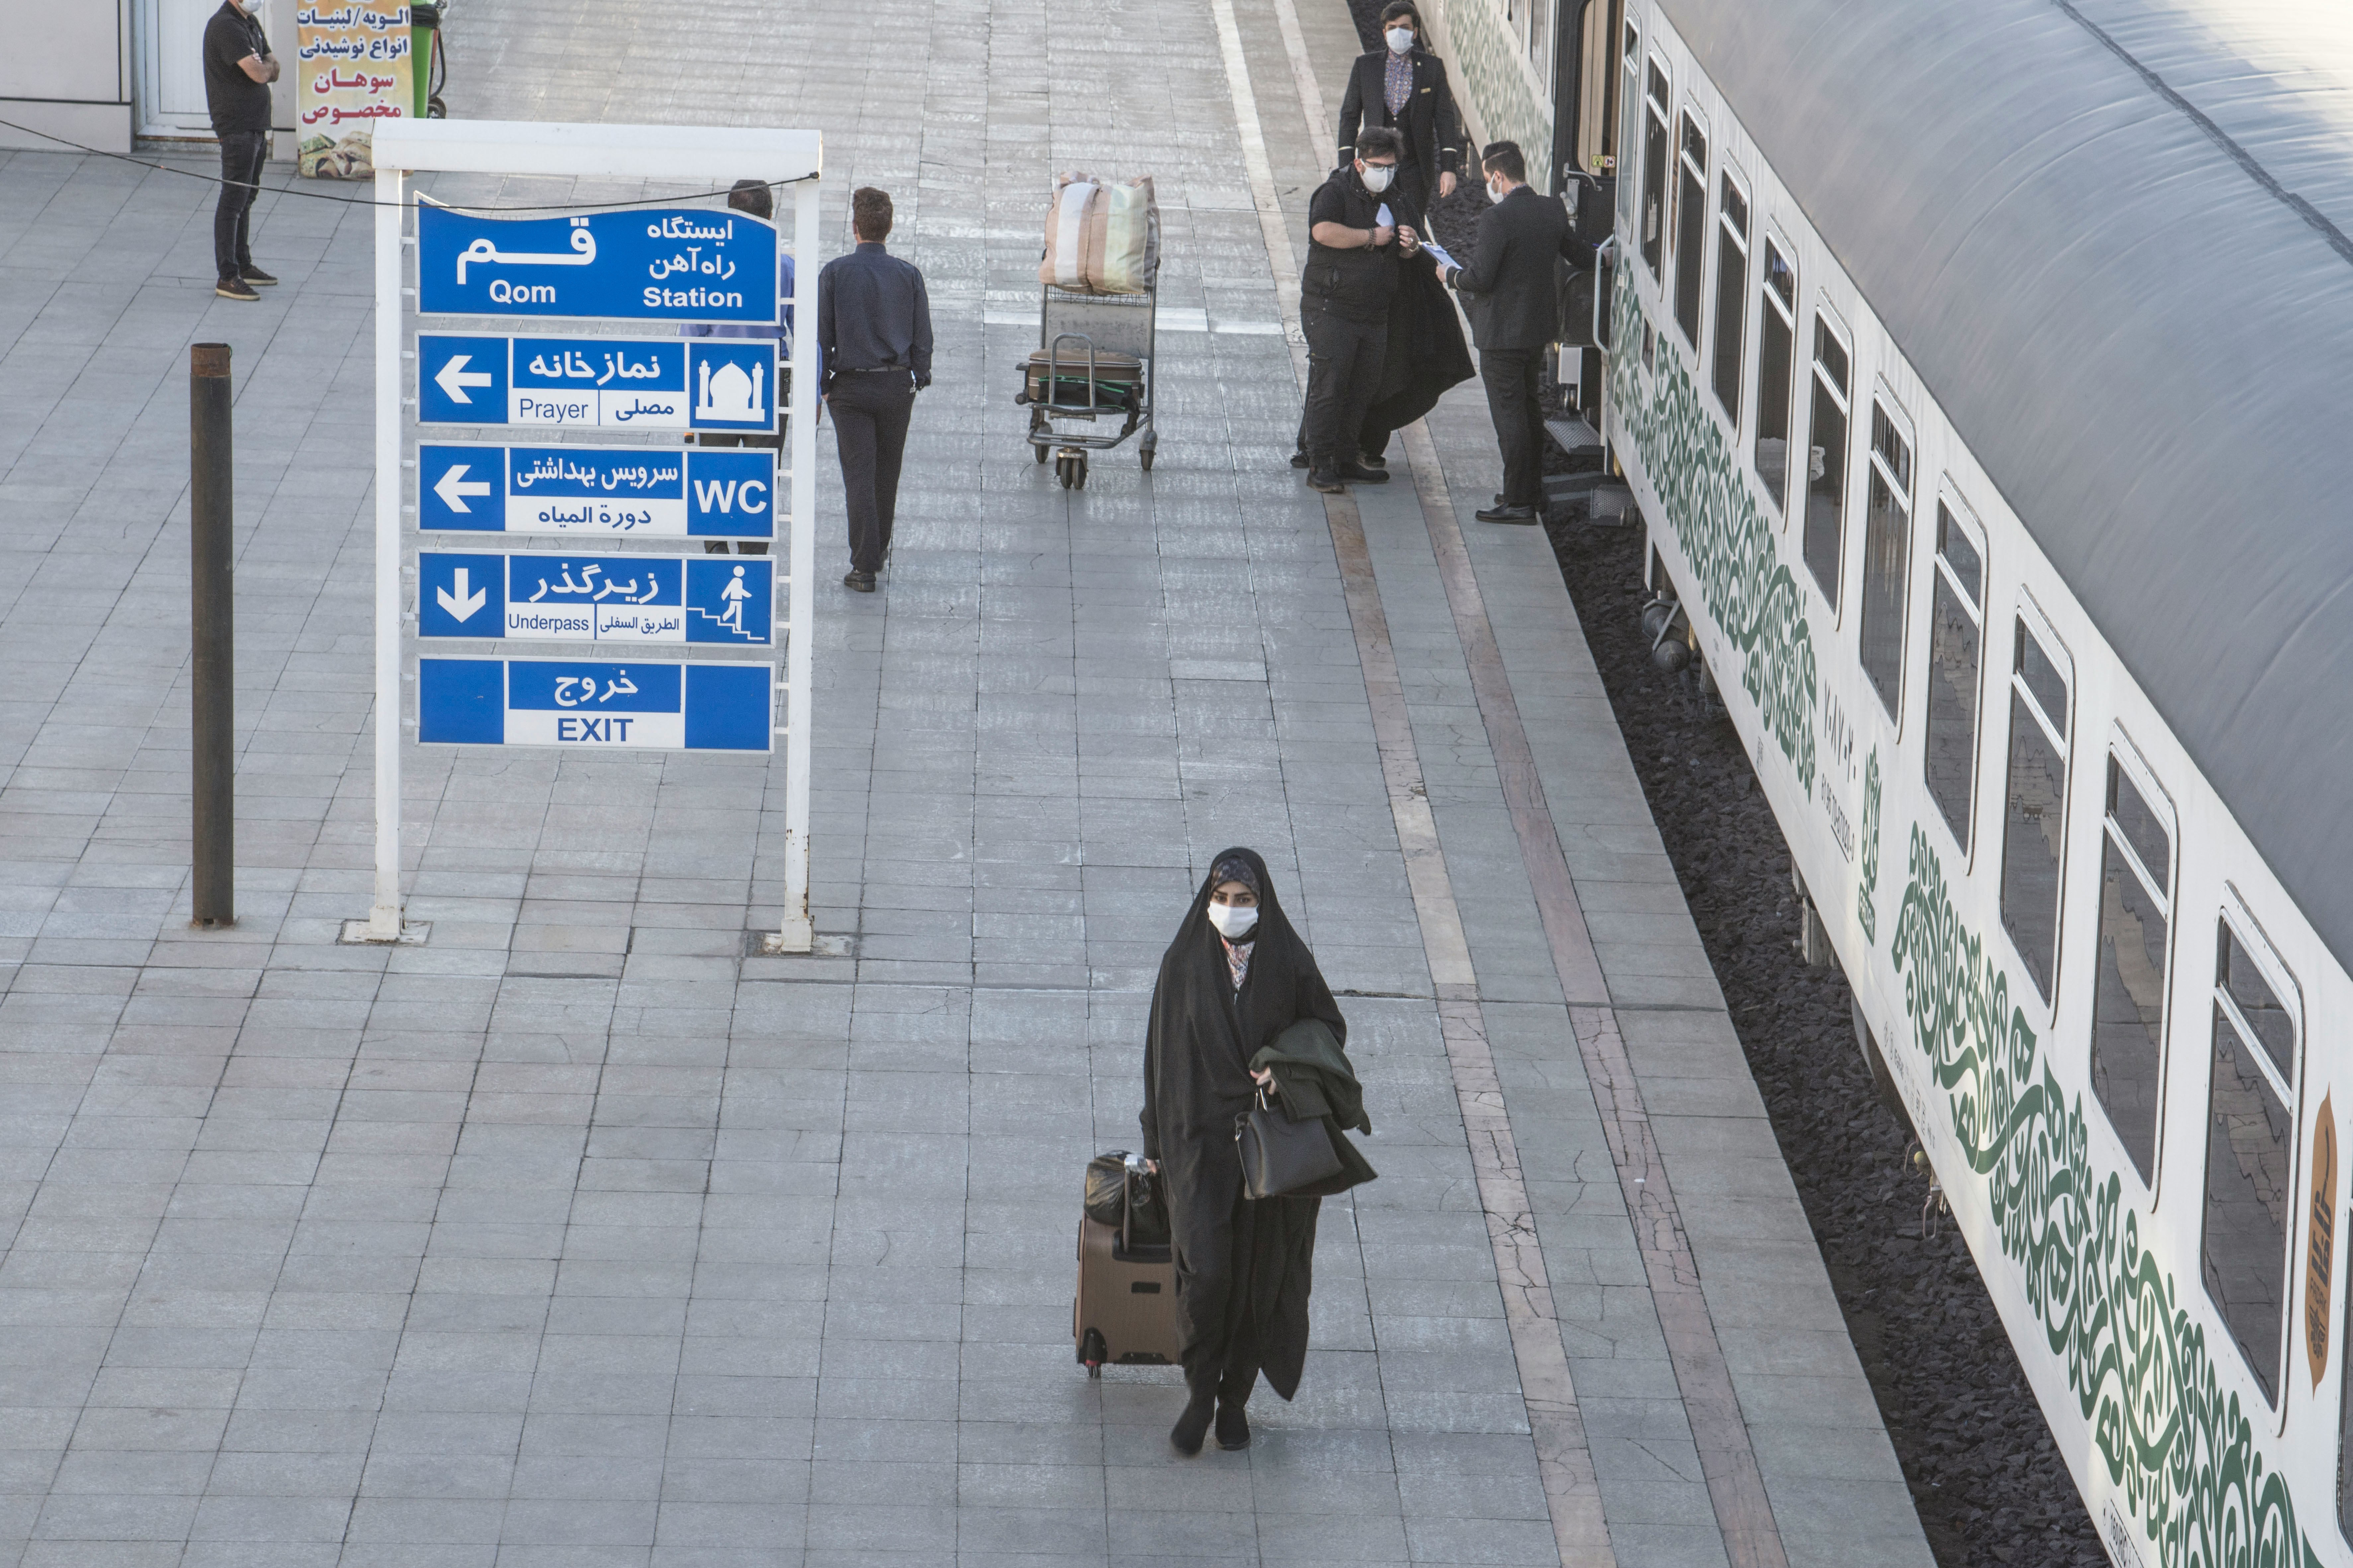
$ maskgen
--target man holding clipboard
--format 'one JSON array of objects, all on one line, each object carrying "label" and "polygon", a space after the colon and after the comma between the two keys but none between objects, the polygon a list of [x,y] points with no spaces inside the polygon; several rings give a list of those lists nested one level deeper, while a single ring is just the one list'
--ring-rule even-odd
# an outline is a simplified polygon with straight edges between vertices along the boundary
[{"label": "man holding clipboard", "polygon": [[1462,298],[1471,321],[1504,468],[1504,489],[1496,506],[1475,513],[1481,521],[1532,525],[1541,519],[1541,462],[1546,437],[1537,395],[1542,354],[1558,336],[1556,258],[1589,263],[1591,247],[1578,241],[1562,202],[1547,199],[1526,185],[1525,157],[1517,143],[1501,141],[1483,149],[1482,162],[1493,204],[1478,219],[1475,254],[1467,267],[1441,258],[1442,275]]}]

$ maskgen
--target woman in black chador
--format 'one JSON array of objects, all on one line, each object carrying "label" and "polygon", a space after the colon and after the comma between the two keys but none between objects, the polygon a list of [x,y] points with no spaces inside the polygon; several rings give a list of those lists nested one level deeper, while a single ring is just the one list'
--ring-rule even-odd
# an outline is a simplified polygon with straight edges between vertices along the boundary
[{"label": "woman in black chador", "polygon": [[1219,1447],[1239,1450],[1250,1441],[1244,1405],[1261,1371],[1285,1401],[1293,1396],[1303,1367],[1318,1197],[1244,1198],[1235,1137],[1235,1119],[1253,1103],[1254,1083],[1272,1085],[1273,1071],[1251,1072],[1251,1058],[1299,1019],[1321,1018],[1341,1040],[1346,1027],[1313,956],[1281,911],[1261,856],[1235,847],[1218,856],[1162,963],[1151,1006],[1145,1058],[1144,1152],[1163,1173],[1176,1249],[1180,1357],[1191,1396],[1170,1437],[1180,1453],[1198,1454],[1214,1414]]}]

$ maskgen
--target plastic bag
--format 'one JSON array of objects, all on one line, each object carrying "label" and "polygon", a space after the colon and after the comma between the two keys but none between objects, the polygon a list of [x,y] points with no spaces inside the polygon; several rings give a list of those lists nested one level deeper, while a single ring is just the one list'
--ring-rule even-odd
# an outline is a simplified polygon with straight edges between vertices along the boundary
[{"label": "plastic bag", "polygon": [[1142,1170],[1141,1159],[1124,1151],[1113,1151],[1090,1160],[1085,1173],[1084,1205],[1087,1215],[1099,1223],[1117,1227],[1124,1223],[1129,1226],[1128,1245],[1164,1245],[1169,1240],[1169,1226],[1158,1176]]}]

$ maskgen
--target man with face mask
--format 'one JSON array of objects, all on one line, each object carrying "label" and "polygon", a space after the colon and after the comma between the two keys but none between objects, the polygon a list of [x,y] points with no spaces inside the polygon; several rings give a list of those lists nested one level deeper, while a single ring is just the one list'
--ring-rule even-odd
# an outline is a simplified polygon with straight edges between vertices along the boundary
[{"label": "man with face mask", "polygon": [[280,63],[271,54],[258,16],[261,0],[226,0],[208,21],[204,33],[203,54],[208,111],[221,151],[222,182],[214,220],[217,296],[247,301],[259,300],[254,286],[273,284],[278,280],[253,263],[248,246],[249,216],[267,154],[271,110],[269,85],[280,78]]},{"label": "man with face mask", "polygon": [[1398,177],[1388,194],[1394,214],[1426,234],[1430,202],[1453,195],[1461,161],[1461,121],[1445,65],[1428,47],[1414,0],[1390,0],[1381,8],[1379,45],[1355,61],[1344,93],[1338,128],[1339,163],[1345,165],[1356,155],[1359,132],[1368,126],[1396,130],[1402,142]]},{"label": "man with face mask", "polygon": [[1446,279],[1462,297],[1472,325],[1484,384],[1503,459],[1504,482],[1496,506],[1475,513],[1484,522],[1531,524],[1540,521],[1541,463],[1545,433],[1537,395],[1542,353],[1559,336],[1556,268],[1560,257],[1582,265],[1590,261],[1591,247],[1579,242],[1563,204],[1528,187],[1524,154],[1516,142],[1501,142],[1483,148],[1482,162],[1492,205],[1479,216],[1472,260],[1450,271]]},{"label": "man with face mask", "polygon": [[1373,127],[1358,138],[1356,157],[1328,178],[1310,200],[1310,247],[1302,279],[1301,322],[1311,353],[1305,418],[1311,487],[1324,492],[1341,492],[1347,481],[1382,482],[1388,474],[1357,463],[1358,428],[1381,383],[1389,305],[1404,265],[1426,265],[1412,227],[1397,224],[1383,197],[1396,177],[1400,144],[1394,131]]}]

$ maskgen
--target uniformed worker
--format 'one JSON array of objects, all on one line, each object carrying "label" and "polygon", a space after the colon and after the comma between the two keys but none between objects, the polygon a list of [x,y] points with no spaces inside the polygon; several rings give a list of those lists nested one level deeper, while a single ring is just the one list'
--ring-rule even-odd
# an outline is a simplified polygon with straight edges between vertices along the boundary
[{"label": "uniformed worker", "polygon": [[1387,472],[1364,467],[1358,462],[1359,426],[1381,384],[1390,302],[1398,286],[1400,267],[1419,258],[1419,239],[1411,226],[1392,222],[1384,197],[1396,177],[1402,144],[1395,130],[1369,126],[1357,137],[1355,158],[1334,173],[1310,198],[1310,247],[1302,279],[1301,321],[1311,356],[1304,425],[1311,487],[1324,492],[1341,492],[1347,482],[1385,482]]},{"label": "uniformed worker", "polygon": [[890,547],[900,470],[914,395],[931,383],[934,337],[923,279],[914,265],[887,254],[884,243],[893,223],[891,198],[878,188],[861,187],[851,194],[852,221],[859,243],[853,251],[826,263],[818,279],[818,342],[826,404],[833,415],[844,489],[852,563],[843,584],[853,591],[871,593]]}]

